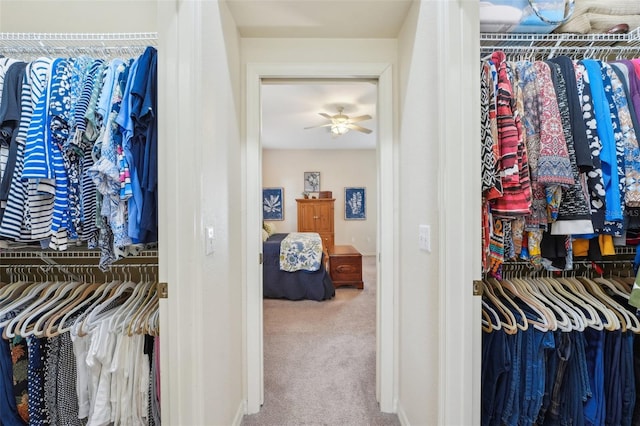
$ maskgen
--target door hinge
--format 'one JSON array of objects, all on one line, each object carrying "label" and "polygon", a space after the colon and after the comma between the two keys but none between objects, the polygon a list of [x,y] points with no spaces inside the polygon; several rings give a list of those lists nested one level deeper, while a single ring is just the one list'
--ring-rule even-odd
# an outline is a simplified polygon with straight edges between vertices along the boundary
[{"label": "door hinge", "polygon": [[476,296],[482,296],[483,294],[483,281],[481,280],[474,280],[473,283],[473,295]]},{"label": "door hinge", "polygon": [[159,298],[164,299],[168,298],[168,283],[164,282],[159,282],[157,288],[157,293]]},{"label": "door hinge", "polygon": [[259,256],[259,264],[263,264],[263,253],[260,253]]}]

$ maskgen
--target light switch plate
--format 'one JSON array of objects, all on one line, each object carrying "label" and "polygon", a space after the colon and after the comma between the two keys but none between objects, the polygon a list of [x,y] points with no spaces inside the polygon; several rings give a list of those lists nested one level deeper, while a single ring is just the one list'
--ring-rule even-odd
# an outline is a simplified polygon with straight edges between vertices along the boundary
[{"label": "light switch plate", "polygon": [[424,251],[431,252],[430,225],[419,225],[419,236],[418,234],[419,249]]},{"label": "light switch plate", "polygon": [[209,226],[205,228],[205,255],[209,255],[213,254],[214,250],[215,235],[215,231],[213,226]]}]

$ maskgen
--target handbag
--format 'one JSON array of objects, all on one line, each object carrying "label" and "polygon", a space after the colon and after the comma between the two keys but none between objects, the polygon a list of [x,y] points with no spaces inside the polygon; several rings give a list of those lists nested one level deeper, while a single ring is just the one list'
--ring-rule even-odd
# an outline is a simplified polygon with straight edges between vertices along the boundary
[{"label": "handbag", "polygon": [[550,33],[556,28],[570,19],[573,14],[575,6],[575,0],[489,0],[480,2],[480,26],[481,32],[502,33]]}]

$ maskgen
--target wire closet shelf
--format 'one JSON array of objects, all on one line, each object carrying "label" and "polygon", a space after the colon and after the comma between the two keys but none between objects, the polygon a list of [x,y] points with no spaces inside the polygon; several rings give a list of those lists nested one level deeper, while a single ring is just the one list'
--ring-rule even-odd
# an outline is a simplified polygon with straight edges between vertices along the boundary
[{"label": "wire closet shelf", "polygon": [[0,33],[0,54],[6,56],[15,56],[21,58],[33,58],[41,55],[48,56],[73,56],[88,55],[105,57],[130,56],[142,53],[147,46],[157,46],[158,36],[156,32],[114,33]]},{"label": "wire closet shelf", "polygon": [[605,59],[614,57],[640,57],[640,28],[637,28],[625,34],[584,34],[562,33],[554,34],[508,33],[480,33],[480,51],[483,58],[495,51],[500,50],[506,54],[523,57],[550,58],[562,55],[598,58]]}]

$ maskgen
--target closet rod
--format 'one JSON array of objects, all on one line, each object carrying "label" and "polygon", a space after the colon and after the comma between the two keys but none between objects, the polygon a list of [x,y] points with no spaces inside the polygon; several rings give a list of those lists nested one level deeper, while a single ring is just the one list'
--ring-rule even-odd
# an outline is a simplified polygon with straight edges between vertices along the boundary
[{"label": "closet rod", "polygon": [[623,58],[636,57],[640,56],[640,46],[575,46],[571,47],[533,46],[526,47],[520,46],[507,46],[490,45],[481,47],[481,54],[484,60],[495,51],[502,51],[509,57],[513,56],[515,59],[524,58],[534,58],[538,59],[542,57],[548,59],[563,55],[578,58],[589,58],[607,60],[618,58]]},{"label": "closet rod", "polygon": [[142,275],[148,279],[157,281],[158,271],[158,265],[145,263],[116,264],[110,265],[109,271],[103,271],[98,269],[98,265],[86,264],[50,264],[41,265],[0,265],[0,271],[10,277],[22,277],[27,280],[30,276],[32,281],[34,277],[43,278],[48,274],[59,273],[67,277],[73,278],[77,281],[84,281],[80,276],[89,276],[93,277],[100,276],[110,277],[115,276],[125,276],[130,277],[134,275]]},{"label": "closet rod", "polygon": [[[77,259],[82,258],[93,259],[101,257],[101,253],[96,250],[78,250],[70,249],[66,251],[45,251],[34,249],[14,249],[12,250],[0,251],[0,260],[17,259],[41,259],[44,257],[52,258]],[[158,254],[157,250],[151,249],[145,249],[131,258],[139,259],[144,258],[156,258]]]}]

